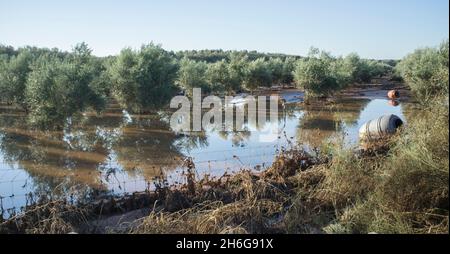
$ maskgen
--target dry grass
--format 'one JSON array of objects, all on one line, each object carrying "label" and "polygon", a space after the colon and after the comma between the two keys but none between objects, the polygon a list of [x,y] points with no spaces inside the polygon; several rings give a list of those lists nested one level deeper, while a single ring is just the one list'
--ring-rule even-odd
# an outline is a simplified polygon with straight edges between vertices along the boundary
[{"label": "dry grass", "polygon": [[147,217],[143,219],[139,226],[132,229],[130,233],[162,233],[209,234],[238,233],[266,233],[273,228],[267,222],[274,216],[282,211],[282,204],[269,200],[256,200],[252,201],[242,200],[227,204],[220,202],[207,202],[196,205],[191,208],[173,213],[160,212],[158,213],[153,212]]},{"label": "dry grass", "polygon": [[325,197],[324,203],[331,201],[336,209],[336,218],[330,225],[325,226],[324,231],[331,233],[366,233],[370,232],[389,233],[448,233],[449,214],[448,185],[449,180],[448,107],[448,99],[438,100],[426,108],[420,118],[413,119],[402,133],[396,137],[390,151],[386,156],[356,159],[349,155],[343,156],[343,160],[334,158],[319,189],[320,197]]},{"label": "dry grass", "polygon": [[49,201],[44,203],[35,205],[28,207],[25,212],[11,218],[0,224],[0,233],[9,233],[44,234],[63,234],[73,232],[78,224],[87,220],[86,211],[78,207],[68,204],[64,201]]},{"label": "dry grass", "polygon": [[[195,183],[195,192],[189,196],[180,193],[176,196],[181,195],[189,200],[185,203],[193,203],[192,207],[173,212],[167,211],[172,207],[165,205],[175,201],[169,200],[163,202],[162,211],[158,212],[153,212],[147,217],[142,219],[141,223],[129,232],[134,233],[198,233],[202,234],[213,233],[256,233],[281,232],[272,222],[282,214],[286,203],[289,199],[289,194],[285,182],[280,182],[273,179],[255,175],[248,171],[244,171],[235,175],[222,178],[217,180],[201,181]],[[168,197],[174,196],[169,193]]]}]

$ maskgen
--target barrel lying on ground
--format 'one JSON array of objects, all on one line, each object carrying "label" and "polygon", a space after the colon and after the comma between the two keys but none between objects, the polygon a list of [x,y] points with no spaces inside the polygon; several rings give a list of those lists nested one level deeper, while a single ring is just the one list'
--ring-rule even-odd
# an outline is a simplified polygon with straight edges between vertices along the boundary
[{"label": "barrel lying on ground", "polygon": [[385,115],[375,119],[369,121],[363,125],[361,127],[359,131],[359,137],[362,142],[367,142],[378,141],[395,133],[398,128],[403,125],[403,122],[398,116],[391,114]]}]

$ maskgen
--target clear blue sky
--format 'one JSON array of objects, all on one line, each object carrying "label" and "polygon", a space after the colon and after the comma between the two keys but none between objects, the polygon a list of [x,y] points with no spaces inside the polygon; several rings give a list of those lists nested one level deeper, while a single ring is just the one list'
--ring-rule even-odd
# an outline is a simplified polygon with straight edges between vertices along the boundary
[{"label": "clear blue sky", "polygon": [[0,43],[15,46],[29,45],[60,48],[68,51],[77,42],[86,41],[93,49],[95,54],[101,56],[118,53],[125,46],[137,47],[151,41],[161,44],[168,50],[201,49],[243,49],[303,55],[313,46],[329,51],[336,55],[344,55],[351,52],[357,52],[363,57],[380,59],[385,58],[400,58],[418,47],[436,45],[449,36],[449,0],[266,0],[158,0],[71,0],[64,1],[38,0],[0,0]]}]

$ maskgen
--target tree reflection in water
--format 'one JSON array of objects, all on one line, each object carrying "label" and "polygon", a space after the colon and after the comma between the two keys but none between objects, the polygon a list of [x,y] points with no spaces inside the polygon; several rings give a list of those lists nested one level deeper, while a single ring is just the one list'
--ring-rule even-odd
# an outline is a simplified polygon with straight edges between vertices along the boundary
[{"label": "tree reflection in water", "polygon": [[[179,145],[174,142],[181,138],[170,131],[167,124],[157,116],[136,116],[127,120],[119,110],[112,108],[100,116],[89,113],[70,118],[63,131],[41,131],[29,129],[25,123],[25,117],[23,113],[13,109],[3,110],[0,116],[0,151],[3,164],[0,160],[1,171],[8,167],[9,176],[3,177],[3,181],[18,181],[16,174],[20,173],[21,179],[25,185],[23,189],[33,192],[45,193],[50,192],[57,193],[79,188],[101,190],[108,190],[110,183],[114,184],[119,181],[139,178],[143,178],[149,181],[164,171],[174,169],[180,165],[182,156]],[[26,173],[22,174],[22,168]]]},{"label": "tree reflection in water", "polygon": [[303,115],[300,120],[297,130],[297,141],[302,144],[312,147],[319,147],[323,142],[323,141],[328,139],[337,133],[341,133],[345,126],[347,127],[356,125],[362,111],[371,100],[365,99],[355,100],[343,99],[325,106],[323,102],[316,101],[302,107]]}]

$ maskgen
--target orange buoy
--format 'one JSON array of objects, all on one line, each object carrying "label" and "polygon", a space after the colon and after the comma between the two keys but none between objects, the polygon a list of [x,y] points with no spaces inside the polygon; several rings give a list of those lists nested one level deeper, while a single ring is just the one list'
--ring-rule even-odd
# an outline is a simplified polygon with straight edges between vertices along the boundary
[{"label": "orange buoy", "polygon": [[390,90],[387,95],[389,97],[387,98],[394,99],[399,98],[400,96],[399,92],[396,90]]}]

